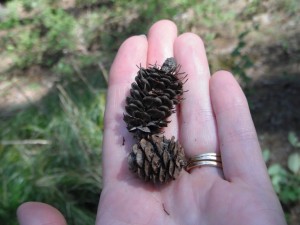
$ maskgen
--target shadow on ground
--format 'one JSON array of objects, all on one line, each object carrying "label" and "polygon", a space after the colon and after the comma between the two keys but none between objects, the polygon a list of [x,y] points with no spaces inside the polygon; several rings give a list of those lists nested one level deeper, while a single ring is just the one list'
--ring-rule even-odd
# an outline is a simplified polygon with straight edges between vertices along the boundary
[{"label": "shadow on ground", "polygon": [[261,132],[270,132],[272,133],[280,131],[292,131],[290,130],[300,131],[300,77],[296,75],[285,75],[283,76],[274,76],[262,77],[249,87],[246,90],[247,96],[253,119],[257,129]]}]

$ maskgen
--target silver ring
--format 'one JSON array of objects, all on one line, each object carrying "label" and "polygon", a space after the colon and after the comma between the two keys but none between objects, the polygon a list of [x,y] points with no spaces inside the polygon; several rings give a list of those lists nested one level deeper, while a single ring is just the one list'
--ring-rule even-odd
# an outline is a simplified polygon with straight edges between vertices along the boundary
[{"label": "silver ring", "polygon": [[207,166],[211,166],[215,167],[222,168],[222,164],[221,155],[216,153],[205,153],[197,155],[196,155],[190,158],[188,161],[186,168],[187,172],[190,172],[190,170],[196,167]]}]

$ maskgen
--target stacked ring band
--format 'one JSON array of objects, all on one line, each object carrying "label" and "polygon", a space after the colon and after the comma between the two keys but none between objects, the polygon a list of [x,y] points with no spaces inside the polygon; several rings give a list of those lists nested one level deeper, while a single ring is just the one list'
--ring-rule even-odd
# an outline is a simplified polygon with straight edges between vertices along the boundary
[{"label": "stacked ring band", "polygon": [[207,166],[212,166],[222,168],[222,166],[221,155],[216,153],[204,153],[202,154],[196,155],[190,158],[187,164],[186,169],[188,172],[192,169],[196,167]]}]

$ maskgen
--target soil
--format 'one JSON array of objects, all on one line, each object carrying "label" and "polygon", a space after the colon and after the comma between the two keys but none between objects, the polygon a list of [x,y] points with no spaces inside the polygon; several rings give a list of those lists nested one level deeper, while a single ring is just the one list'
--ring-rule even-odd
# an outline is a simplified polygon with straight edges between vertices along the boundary
[{"label": "soil", "polygon": [[[257,15],[252,20],[261,23],[260,33],[250,35],[248,41],[252,42],[244,50],[251,58],[254,62],[254,66],[246,72],[252,80],[244,88],[250,107],[252,115],[257,131],[262,149],[268,149],[272,152],[270,163],[279,163],[284,166],[286,166],[287,159],[290,153],[300,150],[291,146],[287,139],[289,131],[294,131],[300,138],[300,78],[299,74],[300,68],[300,27],[295,20],[289,18],[286,22],[274,21],[274,15],[270,12],[264,13]],[[34,67],[22,72],[22,76],[16,75],[7,80],[0,80],[0,113],[6,112],[16,108],[23,108],[40,100],[43,96],[47,94],[55,82],[55,77],[48,72],[38,67]],[[231,52],[236,45],[238,40],[232,37],[218,36],[213,43],[217,48],[214,52],[219,58]],[[300,199],[298,203],[286,209],[290,214],[290,224],[295,225],[299,224],[300,212]],[[276,31],[278,35],[266,35],[272,27],[272,33]],[[197,34],[197,27],[190,29]]]}]

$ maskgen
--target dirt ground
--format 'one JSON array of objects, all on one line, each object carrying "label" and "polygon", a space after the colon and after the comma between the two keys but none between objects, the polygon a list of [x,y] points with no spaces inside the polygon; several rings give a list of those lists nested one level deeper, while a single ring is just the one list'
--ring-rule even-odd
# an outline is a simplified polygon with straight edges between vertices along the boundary
[{"label": "dirt ground", "polygon": [[[273,16],[270,14],[257,15],[253,20],[261,21],[262,25],[260,29],[264,31],[271,25],[273,30],[278,30],[278,35],[265,37],[263,32],[249,37],[252,41],[244,51],[249,54],[254,63],[253,67],[246,72],[252,80],[244,89],[247,96],[253,118],[259,137],[262,149],[268,149],[272,152],[270,163],[276,162],[286,166],[288,155],[299,150],[292,147],[288,141],[288,133],[293,130],[300,137],[300,65],[300,26],[298,26],[296,21],[291,20],[281,24],[275,21],[269,19]],[[49,71],[44,71],[37,67],[34,67],[22,72],[28,74],[25,76],[12,76],[12,79],[0,81],[0,108],[2,112],[7,111],[13,108],[21,108],[36,102],[50,90],[55,81],[54,77],[49,75]],[[215,42],[217,49],[215,53],[221,56],[231,51],[238,40],[226,37],[219,37]],[[299,224],[300,212],[300,202],[286,209],[291,213],[290,224],[295,225]],[[193,32],[197,32],[197,28],[194,28]],[[48,74],[43,77],[39,74]]]}]

